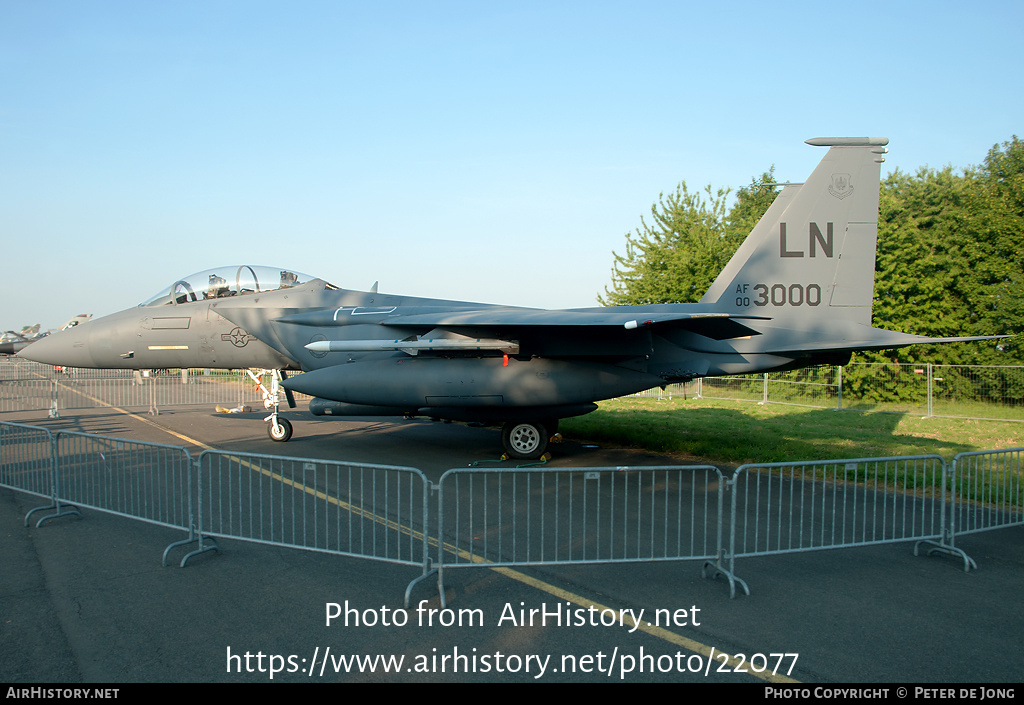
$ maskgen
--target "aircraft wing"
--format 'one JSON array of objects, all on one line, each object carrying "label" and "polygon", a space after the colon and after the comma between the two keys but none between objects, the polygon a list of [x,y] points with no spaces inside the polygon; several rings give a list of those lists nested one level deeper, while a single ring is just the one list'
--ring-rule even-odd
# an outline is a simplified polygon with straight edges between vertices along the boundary
[{"label": "aircraft wing", "polygon": [[771,320],[757,315],[699,311],[689,312],[628,307],[553,310],[495,306],[476,309],[444,309],[403,313],[394,308],[345,307],[333,310],[297,313],[273,319],[275,323],[322,327],[346,326],[365,316],[384,326],[413,332],[439,329],[493,331],[529,331],[536,333],[558,329],[573,329],[578,330],[599,328],[628,330],[670,327],[686,330],[717,340],[756,336],[762,333],[743,324],[743,320]]},{"label": "aircraft wing", "polygon": [[500,308],[463,311],[452,311],[393,316],[381,321],[382,325],[398,327],[463,328],[476,329],[606,327],[632,329],[670,326],[680,328],[719,340],[756,335],[760,333],[740,323],[742,319],[769,320],[765,317],[719,313],[644,312],[635,310],[593,310],[556,310]]}]

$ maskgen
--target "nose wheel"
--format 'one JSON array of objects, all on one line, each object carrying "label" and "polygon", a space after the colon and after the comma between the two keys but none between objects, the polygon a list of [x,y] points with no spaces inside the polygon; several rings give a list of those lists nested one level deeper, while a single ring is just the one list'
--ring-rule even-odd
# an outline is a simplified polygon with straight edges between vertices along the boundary
[{"label": "nose wheel", "polygon": [[293,431],[292,425],[287,419],[280,417],[274,418],[275,414],[268,419],[269,422],[267,428],[269,437],[274,441],[279,442],[286,442],[291,438]]}]

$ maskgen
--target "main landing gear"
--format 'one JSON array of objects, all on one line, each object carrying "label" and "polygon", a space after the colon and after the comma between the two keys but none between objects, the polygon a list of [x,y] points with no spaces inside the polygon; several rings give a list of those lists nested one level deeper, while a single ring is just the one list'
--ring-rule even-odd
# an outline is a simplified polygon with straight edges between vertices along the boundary
[{"label": "main landing gear", "polygon": [[[269,391],[262,383],[260,377],[264,370],[258,370],[259,375],[251,370],[245,370],[262,393],[265,408],[273,412],[264,420],[269,422],[267,430],[270,438],[276,442],[286,442],[291,438],[293,431],[292,424],[279,413],[281,387],[280,383],[285,377],[283,370],[270,370],[272,377]],[[289,408],[295,408],[296,405],[292,394],[288,389],[283,389]]]},{"label": "main landing gear", "polygon": [[505,452],[510,458],[523,459],[538,459],[543,455],[547,448],[551,436],[557,432],[558,420],[554,419],[540,421],[527,421],[507,422],[503,425],[502,434],[502,442]]}]

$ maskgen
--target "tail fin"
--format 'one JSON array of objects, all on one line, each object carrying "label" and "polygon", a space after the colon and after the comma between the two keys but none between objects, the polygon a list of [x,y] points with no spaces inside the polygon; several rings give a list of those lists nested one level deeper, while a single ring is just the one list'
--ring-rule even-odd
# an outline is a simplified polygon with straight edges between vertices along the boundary
[{"label": "tail fin", "polygon": [[774,317],[797,315],[845,320],[870,325],[873,291],[881,164],[888,138],[869,137],[865,138],[817,138],[806,141],[810,145],[831,147],[805,184],[786,186],[702,298],[700,303],[715,304],[718,311]]}]

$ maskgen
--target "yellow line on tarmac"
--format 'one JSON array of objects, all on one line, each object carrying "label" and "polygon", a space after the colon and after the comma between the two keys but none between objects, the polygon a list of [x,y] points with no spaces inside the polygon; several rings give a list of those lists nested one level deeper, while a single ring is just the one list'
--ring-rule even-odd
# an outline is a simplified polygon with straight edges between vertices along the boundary
[{"label": "yellow line on tarmac", "polygon": [[[799,681],[779,673],[774,674],[769,670],[759,673],[751,669],[750,659],[743,660],[688,638],[679,635],[666,629],[643,622],[637,622],[630,616],[623,615],[623,623],[630,622],[637,630],[701,655],[708,659],[712,659],[710,671],[715,673],[719,667],[728,666],[730,672],[739,667],[745,668],[748,675],[771,683],[798,683]],[[618,611],[526,575],[516,570],[502,567],[495,567],[491,570],[559,598],[589,609]]]},{"label": "yellow line on tarmac", "polygon": [[[745,665],[749,669],[751,665],[749,659],[744,662],[733,656],[660,627],[642,622],[638,623],[629,618],[636,630],[701,655],[707,659],[713,659],[711,670],[727,665],[731,670]],[[418,538],[422,538],[422,533],[352,505],[348,503],[273,472],[255,467],[246,461],[232,457],[238,462],[265,475],[361,516]],[[491,567],[493,571],[558,598],[588,609],[618,611],[530,576],[517,570],[505,567]],[[202,442],[172,430],[144,417],[109,404],[78,390],[68,389],[104,406],[124,414],[187,442],[208,450],[217,450]],[[795,679],[766,670],[760,673],[750,670],[749,675],[767,682],[778,683],[798,683]],[[486,561],[445,543],[445,550],[479,562]],[[437,540],[428,539],[430,544],[436,546]]]}]

